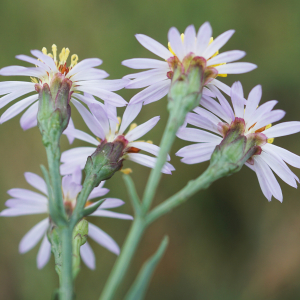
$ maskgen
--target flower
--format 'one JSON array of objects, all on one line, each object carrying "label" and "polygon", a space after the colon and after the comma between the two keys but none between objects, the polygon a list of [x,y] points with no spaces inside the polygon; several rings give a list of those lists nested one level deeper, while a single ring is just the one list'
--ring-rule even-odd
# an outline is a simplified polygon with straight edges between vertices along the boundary
[{"label": "flower", "polygon": [[[27,182],[36,189],[43,193],[43,195],[26,189],[15,188],[8,191],[8,194],[13,198],[6,201],[7,208],[2,211],[0,215],[9,217],[14,216],[49,213],[48,208],[48,196],[47,187],[44,179],[33,173],[27,172],[24,174]],[[51,255],[51,245],[47,237],[47,231],[50,225],[49,216],[34,226],[22,239],[19,245],[19,249],[20,253],[24,253],[32,249],[42,238],[42,242],[37,257],[37,265],[39,269],[43,268],[49,260]],[[76,198],[81,189],[81,170],[77,169],[72,175],[64,176],[62,182],[62,188],[64,199],[64,204],[67,209],[73,209],[76,204]],[[119,247],[113,239],[106,233],[92,223],[88,223],[88,236],[102,246],[106,248],[110,251],[118,255],[120,251]],[[132,220],[132,216],[107,210],[108,209],[118,207],[124,204],[122,200],[114,198],[107,198],[91,216],[107,217]],[[81,258],[90,269],[95,269],[95,258],[94,253],[87,241],[80,249]],[[94,188],[88,199],[89,200],[100,197],[105,195],[110,191],[106,188],[103,189],[104,181],[98,187]],[[88,205],[93,203],[88,201]]]},{"label": "flower", "polygon": [[[54,44],[52,47],[52,54],[47,52],[46,48],[43,48],[42,52],[38,50],[32,50],[31,53],[35,58],[25,55],[17,55],[16,58],[36,65],[32,67],[13,66],[5,67],[0,70],[0,75],[7,76],[30,76],[32,82],[16,81],[8,81],[0,83],[0,95],[4,95],[0,100],[0,109],[12,101],[27,94],[41,89],[45,84],[49,86],[57,77],[69,79],[71,82],[69,97],[72,96],[71,101],[77,109],[77,99],[87,104],[91,101],[79,93],[82,92],[88,92],[116,106],[124,106],[128,103],[122,97],[112,92],[122,89],[129,81],[125,79],[111,80],[104,80],[109,74],[102,70],[95,68],[103,62],[98,58],[93,58],[85,59],[78,63],[78,57],[75,53],[71,57],[71,63],[67,67],[67,61],[70,51],[68,48],[63,48],[59,56],[59,60],[57,57],[57,48]],[[39,94],[35,92],[32,96],[27,96],[13,105],[3,113],[0,119],[0,123],[6,122],[21,112],[28,107],[30,108],[23,114],[20,120],[21,127],[26,130],[37,125],[38,100]]]},{"label": "flower", "polygon": [[260,150],[247,161],[246,165],[256,173],[262,191],[266,198],[270,201],[273,196],[281,202],[283,198],[281,188],[273,173],[274,172],[284,181],[293,187],[297,187],[296,181],[299,181],[298,177],[288,168],[287,163],[295,167],[300,168],[300,157],[292,153],[285,149],[273,144],[274,138],[296,133],[300,131],[300,122],[285,122],[272,126],[272,123],[276,122],[284,117],[285,112],[281,110],[272,110],[277,103],[276,100],[269,101],[259,106],[258,107],[262,94],[262,90],[260,85],[256,86],[250,92],[245,106],[243,97],[243,89],[240,82],[237,82],[232,86],[231,95],[233,110],[223,95],[219,92],[217,96],[219,103],[209,97],[205,96],[202,100],[201,105],[205,108],[199,107],[195,108],[193,113],[189,113],[186,118],[185,122],[208,131],[205,131],[194,128],[188,128],[184,126],[178,131],[177,136],[181,139],[197,143],[182,148],[175,155],[182,157],[181,161],[187,164],[194,164],[209,160],[216,146],[220,144],[230,128],[238,122],[243,125],[244,136],[253,144],[259,147]]},{"label": "flower", "polygon": [[[97,139],[82,131],[70,128],[66,129],[66,134],[87,142],[97,147],[79,147],[68,150],[62,153],[61,160],[63,163],[61,166],[61,174],[71,174],[78,165],[83,169],[87,161],[87,157],[93,154],[97,148],[106,143],[117,143],[122,144],[122,152],[119,158],[119,162],[127,159],[148,167],[153,168],[156,162],[156,158],[146,155],[137,153],[142,150],[157,156],[160,148],[150,142],[136,141],[148,132],[156,125],[160,118],[159,116],[154,117],[146,122],[138,126],[135,123],[131,124],[139,113],[142,107],[142,103],[127,106],[123,115],[122,122],[117,117],[117,112],[115,107],[107,103],[103,105],[100,103],[89,104],[91,114],[82,104],[79,111],[90,130],[99,139]],[[171,174],[171,171],[175,170],[171,164],[166,163],[162,170],[163,173]],[[125,135],[124,133],[129,126],[129,130]],[[84,95],[87,97],[93,97],[90,95]],[[171,159],[168,156],[168,161]]]},{"label": "flower", "polygon": [[[205,22],[200,28],[197,34],[193,25],[187,27],[184,34],[180,35],[179,31],[174,26],[170,29],[168,34],[169,44],[169,50],[161,44],[148,36],[141,34],[136,35],[137,40],[147,49],[165,60],[163,61],[155,59],[141,58],[128,59],[122,62],[122,64],[133,69],[151,69],[143,72],[128,75],[123,78],[133,79],[125,88],[147,88],[135,95],[130,101],[130,103],[137,103],[141,101],[146,104],[159,100],[167,94],[171,84],[171,80],[175,66],[182,66],[183,72],[187,71],[189,64],[193,57],[200,57],[206,67],[206,71],[210,74],[205,82],[208,88],[215,86],[230,95],[230,88],[214,77],[220,76],[224,78],[228,74],[238,74],[248,72],[256,68],[255,64],[242,62],[236,63],[230,63],[237,60],[245,56],[245,52],[237,50],[229,51],[219,54],[219,49],[224,46],[229,39],[233,34],[235,30],[229,30],[220,35],[213,41],[212,36],[212,29],[209,23]],[[203,93],[208,95],[213,96],[210,90],[204,88]]]}]

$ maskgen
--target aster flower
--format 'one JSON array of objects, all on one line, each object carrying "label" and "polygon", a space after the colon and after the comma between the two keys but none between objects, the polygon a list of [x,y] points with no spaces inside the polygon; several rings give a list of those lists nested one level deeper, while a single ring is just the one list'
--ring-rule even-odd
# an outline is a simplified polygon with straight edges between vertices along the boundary
[{"label": "aster flower", "polygon": [[[8,191],[8,194],[13,198],[6,201],[7,208],[2,211],[0,215],[6,217],[37,214],[49,214],[48,207],[48,196],[47,187],[44,179],[34,173],[26,172],[25,177],[26,181],[32,186],[44,194],[25,189],[15,188]],[[47,231],[50,225],[49,216],[34,226],[22,239],[19,245],[19,249],[20,253],[24,253],[32,249],[42,238],[42,242],[37,257],[37,265],[39,269],[43,268],[49,260],[51,255],[51,245],[47,237]],[[76,199],[78,194],[81,190],[81,170],[77,169],[72,175],[64,176],[62,182],[62,188],[64,199],[64,205],[68,211],[73,210],[76,204]],[[99,228],[91,223],[88,223],[88,237],[92,238],[96,242],[110,251],[118,255],[120,251],[119,247],[113,239],[109,235]],[[122,200],[114,198],[107,198],[91,216],[108,217],[122,219],[133,220],[132,216],[107,210],[108,209],[118,207],[124,204]],[[95,269],[95,254],[87,241],[80,249],[80,254],[83,261],[90,269]],[[103,189],[104,181],[94,189],[87,200],[91,200],[105,195],[110,191],[106,188]],[[88,201],[87,205],[91,204],[94,202]]]},{"label": "aster flower", "polygon": [[[130,160],[142,165],[153,168],[156,162],[156,158],[143,154],[137,153],[142,150],[157,156],[160,148],[150,141],[146,142],[137,140],[148,132],[156,125],[160,118],[159,116],[154,117],[146,122],[138,126],[135,123],[131,124],[139,113],[142,107],[142,103],[127,106],[123,115],[122,121],[117,116],[117,108],[107,103],[104,105],[98,103],[89,105],[91,113],[79,103],[80,107],[79,111],[90,130],[97,138],[97,139],[82,131],[75,129],[67,128],[66,134],[73,137],[87,142],[95,147],[80,147],[71,149],[64,152],[61,157],[62,164],[61,169],[62,174],[71,174],[78,165],[82,170],[87,162],[87,157],[91,155],[102,145],[106,143],[117,143],[122,144],[122,152],[119,158],[119,162],[126,160]],[[171,174],[171,171],[175,170],[171,164],[166,163],[162,170],[163,173]],[[126,134],[124,133],[129,126],[129,130]],[[87,97],[93,97],[90,95],[84,95]],[[108,118],[109,114],[112,118]],[[168,161],[171,159],[168,156]],[[125,172],[130,170],[126,169]]]},{"label": "aster flower", "polygon": [[222,94],[217,91],[217,97],[220,103],[206,96],[202,99],[201,105],[205,108],[199,107],[195,108],[193,113],[189,113],[186,118],[187,123],[205,130],[183,126],[176,135],[181,139],[197,143],[184,147],[177,152],[176,155],[182,157],[181,161],[187,164],[194,164],[210,160],[215,147],[221,143],[229,129],[238,122],[243,125],[244,136],[258,146],[259,151],[246,162],[246,165],[256,173],[262,191],[266,198],[270,201],[273,196],[281,202],[283,198],[281,188],[274,175],[273,172],[277,174],[281,179],[291,186],[296,188],[299,181],[298,177],[289,169],[286,163],[298,168],[300,168],[300,157],[292,153],[285,149],[273,144],[274,138],[296,133],[300,131],[300,122],[285,122],[272,126],[272,123],[276,122],[284,117],[285,111],[272,109],[277,104],[276,100],[269,101],[259,106],[262,94],[262,90],[260,85],[256,86],[250,92],[245,106],[244,102],[244,98],[242,86],[238,81],[232,86],[231,95],[232,108]]},{"label": "aster flower", "polygon": [[[245,56],[246,52],[238,50],[229,51],[219,54],[219,49],[224,46],[233,34],[235,30],[229,30],[220,35],[214,40],[212,38],[212,29],[209,23],[205,22],[200,28],[197,34],[193,25],[187,27],[184,34],[180,35],[179,31],[174,26],[170,29],[168,34],[169,44],[169,50],[161,44],[148,36],[141,34],[136,35],[137,40],[147,49],[165,60],[161,60],[144,58],[136,58],[123,61],[122,64],[133,69],[151,69],[143,72],[128,75],[123,78],[133,79],[125,88],[147,88],[135,95],[130,101],[130,103],[137,103],[141,101],[146,104],[159,100],[167,94],[169,90],[173,73],[175,67],[180,66],[183,73],[187,71],[192,58],[197,57],[201,57],[207,75],[205,84],[209,88],[214,85],[226,93],[230,95],[230,88],[220,81],[216,79],[217,76],[221,77],[225,77],[229,74],[238,74],[248,72],[256,68],[255,64],[242,62],[231,63]],[[203,93],[213,97],[212,92],[205,87]]]},{"label": "aster flower", "polygon": [[[16,55],[17,59],[31,63],[34,67],[13,66],[5,67],[0,70],[0,75],[7,76],[30,76],[32,82],[16,81],[8,81],[0,83],[0,95],[4,95],[0,100],[0,109],[14,100],[26,96],[24,98],[13,105],[3,113],[0,119],[0,123],[6,122],[24,110],[29,107],[20,120],[21,127],[25,130],[37,125],[38,99],[38,92],[46,84],[51,87],[51,83],[59,77],[61,80],[66,79],[70,80],[70,88],[69,95],[89,105],[90,100],[85,98],[80,92],[88,92],[99,98],[116,106],[124,106],[128,103],[122,97],[112,92],[122,89],[129,81],[125,79],[113,80],[102,80],[109,75],[104,70],[94,68],[102,64],[102,60],[98,58],[91,58],[82,60],[78,64],[78,57],[75,53],[71,57],[71,62],[69,66],[67,64],[68,57],[70,52],[68,48],[63,48],[57,59],[57,47],[53,44],[52,53],[47,53],[46,47],[41,51],[32,49],[31,53],[35,58],[25,55]],[[35,93],[30,96],[26,95],[33,92]]]}]

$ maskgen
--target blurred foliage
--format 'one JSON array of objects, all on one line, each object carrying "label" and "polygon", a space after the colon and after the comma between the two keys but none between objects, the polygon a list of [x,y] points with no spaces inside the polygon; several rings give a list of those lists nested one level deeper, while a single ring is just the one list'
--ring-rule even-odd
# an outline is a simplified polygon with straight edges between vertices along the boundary
[{"label": "blurred foliage", "polygon": [[[286,110],[287,114],[284,120],[299,120],[300,100],[299,74],[300,22],[299,14],[300,2],[295,0],[238,1],[156,0],[85,0],[55,0],[49,1],[1,0],[0,5],[0,36],[1,44],[0,67],[18,64],[14,56],[18,54],[29,54],[30,49],[40,49],[56,43],[59,49],[66,46],[81,59],[98,56],[104,61],[103,68],[111,74],[110,78],[120,78],[131,71],[120,64],[122,60],[135,57],[155,57],[135,41],[134,34],[144,33],[167,45],[167,32],[172,25],[183,31],[188,24],[194,24],[198,28],[205,21],[211,21],[215,36],[233,27],[237,31],[228,44],[221,50],[239,49],[247,51],[246,61],[256,63],[259,68],[251,73],[229,76],[223,80],[230,85],[236,80],[241,80],[247,94],[254,85],[263,84],[263,101],[274,99],[279,100],[278,108]],[[125,294],[142,264],[157,248],[163,236],[169,234],[170,244],[153,278],[146,299],[180,300],[184,299],[227,300],[261,300],[298,299],[300,295],[300,213],[299,192],[280,181],[284,195],[283,205],[275,200],[268,204],[260,189],[254,172],[245,167],[239,173],[214,183],[211,188],[196,195],[185,204],[151,226],[143,239],[121,292]],[[53,258],[43,270],[36,270],[37,247],[22,256],[18,252],[18,244],[21,238],[37,221],[41,220],[41,216],[1,218],[0,279],[0,299],[29,300],[49,299],[52,291],[58,284]],[[29,188],[23,176],[23,172],[30,171],[40,174],[39,165],[47,162],[37,127],[24,133],[19,124],[19,116],[0,126],[1,153],[0,160],[0,203],[3,210],[7,190],[14,187]],[[84,266],[76,281],[77,299],[97,299],[115,260],[115,256],[91,241],[97,260],[97,270],[91,271]],[[172,151],[172,162],[177,169],[172,176],[164,176],[155,200],[157,204],[185,185],[188,180],[196,177],[206,168],[207,164],[185,165],[173,154],[181,147],[188,143],[177,140]],[[158,144],[167,118],[166,99],[144,107],[136,122],[141,123],[153,116],[160,115],[162,120],[147,138]],[[91,219],[122,246],[131,221],[99,218]],[[110,196],[123,198],[127,203],[118,211],[132,213],[121,174],[117,174],[105,184],[111,191]],[[127,161],[125,166],[134,168],[133,178],[141,196],[150,170]],[[300,140],[299,135],[274,139],[276,143],[300,155]],[[74,120],[77,128],[86,129],[81,118],[73,108]],[[134,90],[124,90],[119,93],[128,100],[138,91]],[[64,137],[61,148],[68,149],[69,145]],[[83,145],[80,141],[75,141],[74,146]],[[299,176],[299,170],[293,170]]]}]

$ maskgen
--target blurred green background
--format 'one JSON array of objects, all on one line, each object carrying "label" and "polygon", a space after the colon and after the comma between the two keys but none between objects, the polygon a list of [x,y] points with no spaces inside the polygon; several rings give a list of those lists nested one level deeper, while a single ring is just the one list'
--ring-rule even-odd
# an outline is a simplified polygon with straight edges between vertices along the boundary
[{"label": "blurred green background", "polygon": [[[99,57],[104,60],[103,67],[115,80],[131,72],[120,64],[122,60],[137,57],[154,57],[135,40],[134,33],[144,33],[166,45],[168,28],[175,25],[181,32],[192,23],[198,28],[205,21],[210,21],[216,36],[228,29],[236,29],[236,33],[222,50],[240,49],[248,52],[244,61],[256,63],[259,69],[247,74],[229,76],[223,80],[230,85],[236,80],[241,80],[246,94],[257,84],[263,84],[263,101],[274,99],[281,101],[276,107],[288,111],[284,121],[299,120],[300,102],[299,70],[300,30],[300,2],[295,0],[238,1],[154,0],[67,1],[1,0],[0,5],[0,38],[1,44],[0,67],[18,64],[15,54],[29,54],[30,49],[50,48],[54,42],[59,48],[68,47],[81,58]],[[290,300],[300,299],[300,195],[297,190],[288,186],[281,181],[284,197],[283,204],[273,199],[270,204],[263,196],[254,173],[245,166],[239,173],[214,183],[209,189],[198,193],[184,205],[156,222],[147,231],[139,247],[129,273],[117,299],[128,289],[143,262],[155,251],[164,235],[170,235],[170,244],[151,282],[146,299],[180,300],[184,299],[229,300]],[[18,244],[23,235],[44,216],[25,216],[0,219],[0,299],[15,300],[31,300],[50,299],[51,292],[58,284],[53,258],[43,270],[36,269],[36,258],[38,247],[23,255],[18,254]],[[4,209],[4,203],[8,199],[7,190],[16,187],[29,188],[23,176],[26,171],[41,173],[38,165],[47,163],[37,127],[24,133],[19,124],[19,116],[0,126],[0,208]],[[116,257],[94,242],[90,242],[96,254],[97,270],[91,271],[84,266],[76,281],[77,299],[98,299]],[[208,164],[185,165],[173,154],[187,143],[176,139],[171,155],[176,170],[172,176],[163,176],[155,202],[159,203],[204,171]],[[156,115],[161,115],[161,120],[156,128],[150,132],[147,138],[158,144],[167,118],[166,99],[144,107],[136,123],[140,123]],[[130,225],[130,221],[99,218],[93,221],[122,245]],[[127,203],[116,211],[133,214],[120,172],[105,184],[111,191],[109,196],[123,198]],[[127,161],[124,166],[133,168],[133,177],[141,196],[150,170]],[[276,139],[274,143],[300,155],[300,134]],[[77,129],[87,129],[78,113],[73,109]],[[119,93],[129,100],[138,90],[124,90]],[[63,149],[70,148],[64,136],[62,144]],[[73,146],[84,145],[77,140]],[[298,177],[300,172],[294,169]]]}]

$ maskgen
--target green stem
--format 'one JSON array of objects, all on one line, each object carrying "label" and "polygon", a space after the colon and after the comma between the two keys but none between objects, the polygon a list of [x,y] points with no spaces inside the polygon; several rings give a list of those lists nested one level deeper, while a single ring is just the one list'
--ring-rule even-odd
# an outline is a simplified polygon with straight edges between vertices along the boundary
[{"label": "green stem", "polygon": [[60,164],[60,151],[59,146],[50,145],[46,147],[47,158],[48,160],[49,173],[52,189],[53,197],[49,197],[49,208],[51,217],[52,217],[57,225],[64,224],[61,220],[66,220],[67,218],[63,202],[62,189],[61,185]]},{"label": "green stem", "polygon": [[60,300],[74,300],[73,284],[72,261],[72,238],[73,228],[70,226],[66,226],[60,228],[62,247],[62,269],[60,287]]},{"label": "green stem", "polygon": [[200,190],[208,188],[213,182],[222,177],[226,175],[223,168],[217,165],[212,165],[214,166],[209,166],[207,170],[203,173],[196,179],[191,181],[181,190],[160,204],[151,211],[148,215],[146,219],[146,223],[147,225],[153,222],[158,218],[169,212],[174,208],[185,202],[190,197]]},{"label": "green stem", "polygon": [[113,299],[118,287],[122,281],[127,270],[141,238],[145,228],[145,223],[143,219],[138,216],[134,221],[125,242],[120,255],[117,259],[108,279],[103,291],[101,295],[99,300],[109,300]]}]

